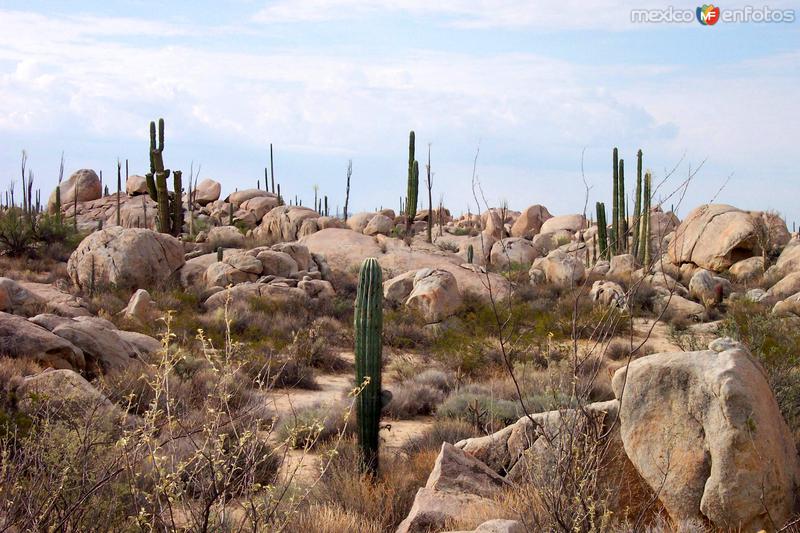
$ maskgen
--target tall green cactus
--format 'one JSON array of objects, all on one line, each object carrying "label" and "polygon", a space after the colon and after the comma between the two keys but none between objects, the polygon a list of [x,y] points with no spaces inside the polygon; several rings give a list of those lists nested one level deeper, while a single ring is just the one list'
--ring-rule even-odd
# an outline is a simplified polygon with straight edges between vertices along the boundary
[{"label": "tall green cactus", "polygon": [[170,233],[171,223],[171,216],[168,198],[169,193],[167,184],[167,180],[169,172],[167,169],[163,171],[158,171],[156,175],[156,186],[158,202],[157,210],[158,214],[158,224],[159,232],[164,233]]},{"label": "tall green cactus", "polygon": [[469,244],[467,250],[467,263],[471,264],[473,263],[474,255],[474,248],[472,244]]},{"label": "tall green cactus", "polygon": [[161,117],[158,122],[158,131],[154,121],[150,121],[150,172],[146,175],[146,179],[149,196],[158,203],[158,230],[163,233],[170,233],[177,236],[181,234],[183,223],[182,186],[182,171],[176,171],[172,174],[175,191],[171,197],[167,184],[171,171],[165,168],[163,159],[164,141],[164,121]]},{"label": "tall green cactus", "polygon": [[418,163],[415,159],[415,134],[413,130],[409,133],[409,149],[408,172],[408,178],[406,202],[406,229],[409,230],[416,216],[416,212],[418,200],[419,170]]},{"label": "tall green cactus", "polygon": [[637,169],[635,195],[635,200],[633,221],[634,227],[633,226],[632,248],[631,252],[634,257],[638,258],[640,241],[641,227],[640,223],[642,202],[641,200],[642,192],[642,150],[640,149],[637,153]]},{"label": "tall green cactus", "polygon": [[610,255],[614,255],[617,250],[617,245],[619,241],[619,228],[618,224],[619,220],[618,209],[619,188],[618,175],[619,164],[618,157],[618,149],[614,146],[612,155],[613,163],[613,175],[612,220],[612,224],[610,244]]},{"label": "tall green cactus", "polygon": [[625,185],[624,176],[624,159],[619,159],[618,180],[618,192],[619,196],[618,201],[618,214],[619,218],[618,225],[618,232],[619,242],[617,248],[618,253],[628,253],[628,227],[626,212]]},{"label": "tall green cactus", "polygon": [[60,183],[55,190],[55,212],[56,222],[58,226],[61,226],[62,222],[61,204]]},{"label": "tall green cactus", "polygon": [[181,233],[183,226],[184,217],[183,215],[182,192],[182,171],[176,170],[173,174],[174,198],[172,204],[172,214],[173,218],[172,225],[172,232],[177,235]]},{"label": "tall green cactus", "polygon": [[650,235],[651,187],[651,174],[649,171],[645,173],[644,180],[643,201],[642,214],[640,222],[640,240],[638,253],[640,261],[645,269],[649,269],[650,263]]},{"label": "tall green cactus", "polygon": [[374,474],[378,472],[379,425],[382,406],[381,383],[382,349],[382,326],[383,318],[382,301],[383,293],[381,268],[376,258],[367,258],[361,265],[355,305],[354,320],[356,385],[364,387],[356,400],[358,440],[363,453],[363,465],[366,471]]},{"label": "tall green cactus", "polygon": [[599,257],[603,259],[609,259],[609,250],[607,232],[607,228],[606,215],[604,203],[600,202],[596,202],[597,223],[598,227],[597,240],[599,240]]}]

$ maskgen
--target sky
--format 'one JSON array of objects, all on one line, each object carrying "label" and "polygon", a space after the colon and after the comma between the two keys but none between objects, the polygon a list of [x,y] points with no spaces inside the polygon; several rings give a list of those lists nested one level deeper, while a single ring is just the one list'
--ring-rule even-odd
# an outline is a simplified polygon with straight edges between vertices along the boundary
[{"label": "sky", "polygon": [[[636,2],[561,0],[253,0],[173,2],[117,1],[58,2],[0,0],[0,190],[19,180],[19,159],[23,148],[44,197],[55,187],[62,150],[68,173],[80,168],[100,169],[113,192],[117,158],[129,161],[131,174],[148,171],[148,121],[163,117],[166,123],[165,165],[222,182],[224,192],[255,187],[269,161],[269,144],[273,143],[275,175],[286,198],[298,196],[311,205],[316,184],[334,209],[343,206],[347,163],[352,159],[351,211],[398,206],[406,190],[409,129],[415,131],[422,174],[430,145],[434,197],[456,213],[477,209],[471,186],[474,159],[486,202],[494,206],[505,202],[514,210],[541,203],[554,214],[583,212],[588,183],[590,212],[595,201],[611,202],[611,152],[616,145],[627,164],[626,181],[632,194],[636,150],[640,149],[656,183],[669,174],[670,178],[655,194],[668,207],[676,203],[679,216],[712,199],[746,209],[775,209],[791,223],[800,221],[800,23],[633,23],[631,9],[665,9],[670,2],[643,0]],[[770,1],[769,8],[794,10],[800,19],[800,2]],[[671,193],[690,173],[694,175],[683,201]],[[671,2],[674,7],[695,10],[697,3]],[[725,3],[722,10],[745,6]]]}]

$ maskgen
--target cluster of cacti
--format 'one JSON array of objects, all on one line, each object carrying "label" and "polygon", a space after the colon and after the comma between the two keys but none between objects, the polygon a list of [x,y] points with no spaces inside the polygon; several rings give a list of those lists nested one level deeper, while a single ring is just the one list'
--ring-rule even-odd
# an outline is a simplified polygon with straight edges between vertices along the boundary
[{"label": "cluster of cacti", "polygon": [[378,473],[378,457],[380,418],[382,407],[381,376],[382,358],[382,328],[383,316],[382,303],[383,293],[381,268],[376,258],[367,258],[361,265],[355,305],[354,320],[356,385],[362,389],[356,401],[357,429],[358,440],[363,456],[363,466],[367,472]]},{"label": "cluster of cacti", "polygon": [[162,117],[158,122],[158,131],[156,131],[156,123],[151,121],[150,126],[150,171],[146,176],[149,195],[158,205],[158,230],[163,233],[170,233],[177,236],[181,233],[183,224],[182,185],[182,171],[176,170],[173,174],[174,193],[170,195],[167,183],[170,173],[170,169],[165,169],[163,160],[164,140],[164,121]]},{"label": "cluster of cacti", "polygon": [[416,216],[417,205],[418,201],[419,171],[419,165],[415,158],[415,134],[413,130],[409,133],[409,149],[408,172],[408,180],[406,200],[406,230],[409,231]]},{"label": "cluster of cacti", "polygon": [[649,236],[650,196],[649,173],[646,174],[643,189],[642,172],[642,150],[637,151],[637,172],[632,227],[629,226],[625,192],[624,160],[618,158],[618,150],[615,146],[612,153],[613,163],[613,199],[611,232],[610,237],[606,235],[605,207],[602,203],[597,202],[597,215],[599,247],[599,257],[609,259],[615,254],[630,253],[645,264],[645,254],[649,263]]}]

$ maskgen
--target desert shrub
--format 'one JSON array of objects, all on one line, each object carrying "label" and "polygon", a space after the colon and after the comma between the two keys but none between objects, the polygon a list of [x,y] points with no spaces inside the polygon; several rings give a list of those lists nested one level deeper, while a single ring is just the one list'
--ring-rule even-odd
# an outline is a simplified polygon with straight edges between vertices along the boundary
[{"label": "desert shrub", "polygon": [[420,435],[413,437],[404,444],[402,448],[402,452],[408,455],[425,451],[429,452],[435,450],[439,450],[444,442],[455,444],[460,441],[469,438],[480,436],[482,435],[475,427],[468,423],[460,420],[448,419],[436,419],[433,424]]},{"label": "desert shrub", "polygon": [[328,442],[335,437],[348,435],[354,433],[355,413],[348,401],[343,400],[332,404],[319,403],[297,410],[280,424],[278,430],[278,437],[292,448],[311,449]]},{"label": "desert shrub", "polygon": [[384,408],[384,412],[390,417],[398,419],[410,419],[416,416],[433,414],[440,403],[445,399],[446,394],[440,390],[421,383],[412,381],[402,383],[392,389],[393,396],[388,405]]},{"label": "desert shrub", "polygon": [[335,504],[327,503],[315,503],[300,511],[292,522],[293,531],[313,531],[317,533],[336,533],[347,532],[380,533],[384,531],[373,517],[366,517],[353,511],[348,511]]},{"label": "desert shrub", "polygon": [[343,371],[348,369],[352,366],[339,356],[332,348],[338,330],[330,327],[331,319],[325,320],[316,319],[307,329],[300,330],[295,333],[291,344],[287,349],[287,357],[311,367],[333,372]]},{"label": "desert shrub", "polygon": [[[330,506],[351,517],[358,517],[362,527],[371,527],[381,531],[394,531],[410,510],[416,492],[427,480],[438,452],[438,448],[417,450],[409,455],[382,456],[380,473],[376,479],[362,473],[360,451],[355,439],[346,439],[335,446],[321,451],[323,458],[330,458],[330,462],[324,470],[319,482],[312,492],[311,504]],[[290,526],[288,530],[299,531],[303,529]]]},{"label": "desert shrub", "polygon": [[718,333],[725,336],[729,336],[745,344],[764,365],[770,384],[778,402],[781,412],[795,436],[795,441],[800,444],[800,383],[797,378],[800,373],[800,330],[797,320],[790,318],[779,318],[772,314],[769,309],[760,304],[743,299],[730,302],[727,315],[720,325]]},{"label": "desert shrub", "polygon": [[57,260],[65,260],[80,242],[83,236],[74,230],[72,224],[59,223],[55,216],[46,213],[29,215],[24,213],[22,209],[16,206],[5,209],[0,209],[0,251],[13,256],[21,256],[26,254],[41,255]]},{"label": "desert shrub", "polygon": [[403,381],[396,386],[391,388],[393,396],[390,402],[384,409],[385,413],[394,418],[401,419],[407,419],[422,415],[428,415],[434,413],[437,407],[445,398],[452,388],[454,379],[452,375],[440,370],[428,369],[409,379]]},{"label": "desert shrub", "polygon": [[425,323],[419,314],[402,306],[398,309],[387,309],[384,311],[383,334],[383,340],[385,344],[391,347],[399,349],[421,349],[430,345],[430,339],[424,330]]},{"label": "desert shrub", "polygon": [[451,394],[438,408],[436,412],[437,418],[452,419],[464,421],[489,433],[496,431],[516,421],[524,414],[518,402],[498,398],[485,386],[473,384],[464,387],[458,391]]},{"label": "desert shrub", "polygon": [[[258,487],[274,484],[282,461],[281,453],[264,439],[243,437],[240,433],[243,428],[231,427],[219,435],[214,443],[202,443],[213,448],[210,452],[206,446],[197,446],[193,443],[189,445],[189,453],[180,459],[186,462],[181,471],[181,480],[187,490],[194,495],[201,495],[216,490],[220,478],[226,479],[222,485],[225,497],[239,496],[249,491],[258,490]],[[213,463],[207,459],[210,454],[216,458]]]}]

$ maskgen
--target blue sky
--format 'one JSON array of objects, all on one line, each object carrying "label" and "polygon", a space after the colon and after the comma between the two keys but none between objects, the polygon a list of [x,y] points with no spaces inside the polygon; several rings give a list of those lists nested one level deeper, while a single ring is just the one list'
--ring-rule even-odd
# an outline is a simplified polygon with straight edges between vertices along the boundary
[{"label": "blue sky", "polygon": [[[521,0],[301,0],[243,1],[174,3],[169,7],[147,2],[0,2],[0,187],[18,177],[19,152],[26,149],[39,186],[48,194],[55,184],[60,152],[64,150],[68,172],[85,166],[113,174],[117,157],[129,158],[132,173],[147,170],[147,122],[162,115],[167,122],[165,162],[174,170],[202,164],[201,176],[221,180],[225,191],[254,186],[268,160],[268,143],[274,143],[276,176],[287,196],[299,195],[309,203],[316,183],[334,207],[343,203],[346,160],[353,159],[352,204],[357,209],[396,207],[405,191],[408,129],[417,131],[418,160],[431,142],[435,197],[457,212],[476,208],[469,185],[475,149],[480,146],[478,173],[490,204],[506,201],[515,210],[539,202],[555,213],[581,212],[584,201],[581,161],[590,186],[590,202],[610,199],[611,148],[617,145],[628,164],[630,185],[636,149],[641,148],[657,179],[682,160],[665,193],[706,160],[689,189],[679,214],[712,198],[731,173],[732,178],[716,200],[749,209],[774,209],[799,223],[800,111],[800,24],[631,24],[631,8],[663,8],[668,2],[600,2]],[[769,7],[799,10],[795,2],[779,1]],[[698,4],[672,3],[693,10]]]}]

